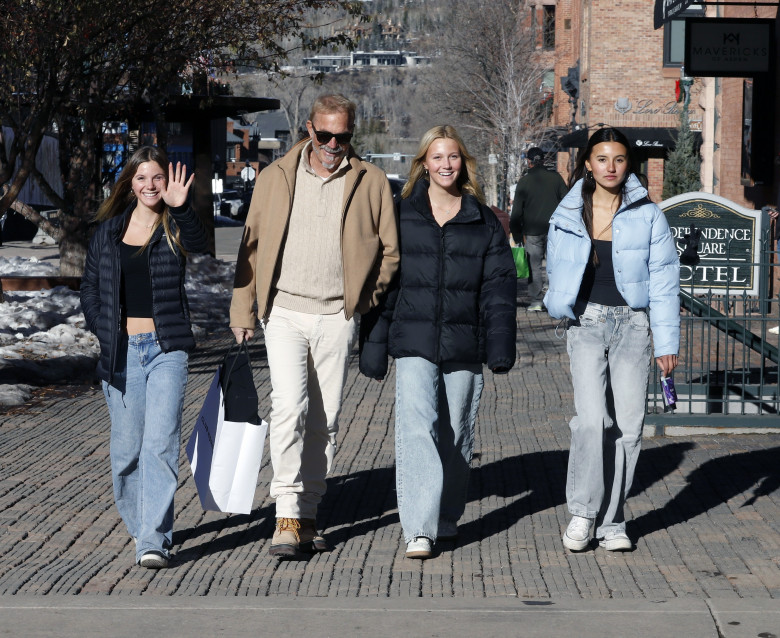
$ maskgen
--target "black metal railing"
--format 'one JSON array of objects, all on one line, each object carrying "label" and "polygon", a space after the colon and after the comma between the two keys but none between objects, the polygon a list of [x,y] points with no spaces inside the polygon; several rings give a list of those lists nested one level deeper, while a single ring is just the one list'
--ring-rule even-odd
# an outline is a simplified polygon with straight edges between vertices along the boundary
[{"label": "black metal railing", "polygon": [[[780,295],[778,291],[778,255],[774,243],[774,236],[768,232],[762,237],[757,266],[758,294],[749,294],[743,290],[731,290],[727,280],[724,287],[702,293],[700,288],[694,291],[692,284],[681,288],[681,329],[680,364],[673,374],[679,402],[674,412],[664,412],[660,383],[660,372],[655,366],[649,381],[646,424],[662,432],[673,426],[697,426],[707,428],[780,428],[780,398],[778,394],[778,327],[780,323]],[[739,266],[745,268],[745,260],[740,258]]]}]

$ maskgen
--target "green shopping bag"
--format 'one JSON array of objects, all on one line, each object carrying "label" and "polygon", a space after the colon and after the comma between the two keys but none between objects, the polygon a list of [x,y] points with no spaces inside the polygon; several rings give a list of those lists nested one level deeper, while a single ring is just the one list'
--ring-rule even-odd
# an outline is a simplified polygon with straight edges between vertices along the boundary
[{"label": "green shopping bag", "polygon": [[529,277],[529,267],[524,246],[512,246],[511,248],[516,269],[517,278],[524,279]]}]

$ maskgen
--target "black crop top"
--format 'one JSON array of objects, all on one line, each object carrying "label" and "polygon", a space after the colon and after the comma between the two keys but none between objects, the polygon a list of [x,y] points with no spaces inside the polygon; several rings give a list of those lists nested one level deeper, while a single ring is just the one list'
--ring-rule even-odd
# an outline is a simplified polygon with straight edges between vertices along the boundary
[{"label": "black crop top", "polygon": [[578,296],[579,299],[609,306],[624,306],[628,305],[618,290],[616,284],[612,256],[612,242],[603,240],[593,240],[594,247],[598,260],[598,266],[589,261],[586,267]]},{"label": "black crop top", "polygon": [[121,242],[120,247],[120,257],[122,277],[120,291],[120,301],[126,317],[149,318],[153,317],[152,308],[151,280],[148,259],[148,247],[138,255],[141,246],[133,246]]}]

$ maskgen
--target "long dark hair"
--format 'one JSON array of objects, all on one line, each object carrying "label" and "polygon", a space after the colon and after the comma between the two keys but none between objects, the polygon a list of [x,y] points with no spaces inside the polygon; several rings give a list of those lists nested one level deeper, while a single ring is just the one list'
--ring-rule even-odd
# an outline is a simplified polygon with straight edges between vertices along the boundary
[{"label": "long dark hair", "polygon": [[[165,151],[157,147],[149,146],[142,146],[131,155],[108,196],[103,202],[96,213],[96,220],[101,222],[122,214],[136,199],[132,189],[132,180],[141,164],[148,162],[156,162],[164,172],[167,186],[169,160]],[[172,234],[170,224],[171,218],[167,204],[160,218],[156,221],[149,238],[139,252],[143,251],[149,243],[151,236],[161,223],[164,227],[168,244],[175,253],[174,242],[183,253],[183,247],[180,242],[178,230]]]},{"label": "long dark hair", "polygon": [[583,178],[581,195],[583,204],[582,211],[582,218],[590,237],[593,238],[593,216],[592,197],[596,187],[595,179],[585,165],[586,160],[590,159],[594,147],[598,144],[606,142],[614,142],[625,146],[627,164],[624,181],[621,185],[618,202],[618,208],[622,204],[626,183],[630,175],[634,170],[635,163],[631,151],[631,147],[626,137],[619,129],[609,127],[599,129],[592,134],[585,148],[582,149],[578,155],[574,169],[569,182],[570,187],[581,178]]}]

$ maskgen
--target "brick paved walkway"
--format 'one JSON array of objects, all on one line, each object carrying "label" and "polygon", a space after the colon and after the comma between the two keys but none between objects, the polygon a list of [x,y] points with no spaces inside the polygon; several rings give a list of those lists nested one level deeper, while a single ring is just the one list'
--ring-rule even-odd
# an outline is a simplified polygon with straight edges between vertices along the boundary
[{"label": "brick paved walkway", "polygon": [[[508,376],[487,375],[478,422],[470,495],[458,543],[442,544],[440,555],[426,562],[405,559],[394,494],[393,372],[383,384],[360,377],[353,359],[344,400],[340,448],[318,522],[335,548],[306,562],[278,562],[267,554],[275,514],[267,492],[271,472],[266,459],[260,474],[254,512],[247,517],[202,512],[184,454],[176,503],[175,564],[159,573],[133,566],[133,547],[113,506],[109,472],[108,415],[99,387],[70,399],[47,399],[17,413],[0,415],[0,594],[142,594],[232,596],[423,597],[519,597],[535,599],[668,599],[682,597],[767,600],[780,597],[780,434],[646,439],[629,504],[629,534],[639,540],[634,553],[610,554],[598,549],[578,554],[565,553],[559,537],[566,520],[564,483],[572,400],[564,342],[554,338],[554,322],[544,313],[519,313],[518,364]],[[184,432],[185,442],[227,341],[211,342],[192,356]],[[251,346],[263,411],[268,411],[269,378],[261,341]]]}]

